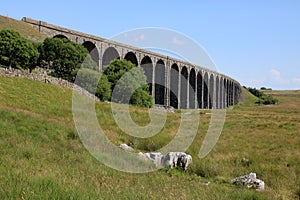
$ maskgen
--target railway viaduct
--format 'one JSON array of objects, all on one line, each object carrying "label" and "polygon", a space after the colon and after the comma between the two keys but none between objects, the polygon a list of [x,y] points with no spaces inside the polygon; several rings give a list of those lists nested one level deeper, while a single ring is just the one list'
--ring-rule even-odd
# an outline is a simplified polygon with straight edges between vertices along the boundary
[{"label": "railway viaduct", "polygon": [[91,57],[98,65],[101,72],[113,59],[125,59],[130,61],[137,66],[143,67],[150,87],[150,92],[154,98],[156,104],[167,106],[171,106],[175,108],[192,109],[222,109],[234,104],[238,103],[241,92],[241,87],[239,83],[233,79],[227,76],[200,66],[146,50],[109,40],[96,36],[83,33],[32,19],[25,17],[21,20],[31,25],[42,34],[48,37],[53,37],[66,38],[74,42],[82,44],[90,53]]}]

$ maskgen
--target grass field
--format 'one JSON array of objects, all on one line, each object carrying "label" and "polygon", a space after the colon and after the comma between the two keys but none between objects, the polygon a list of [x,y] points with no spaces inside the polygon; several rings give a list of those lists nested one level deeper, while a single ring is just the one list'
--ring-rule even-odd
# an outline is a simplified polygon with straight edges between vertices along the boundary
[{"label": "grass field", "polygon": [[0,15],[0,30],[7,29],[13,29],[17,31],[22,35],[31,40],[41,42],[45,39],[45,36],[41,34],[36,30],[28,24],[27,24],[24,22]]},{"label": "grass field", "polygon": [[[72,91],[61,87],[41,83],[25,79],[0,77],[0,199],[300,199],[300,91],[268,91],[279,99],[279,104],[271,106],[254,106],[255,97],[249,95],[247,101],[227,109],[226,120],[222,134],[217,144],[211,153],[203,159],[196,158],[210,121],[210,117],[205,110],[200,111],[200,124],[197,136],[187,152],[193,156],[193,162],[186,172],[176,169],[164,169],[154,172],[142,174],[133,174],[121,172],[107,167],[90,155],[88,151],[84,148],[75,130],[72,115]],[[111,141],[117,145],[124,142],[130,143],[140,151],[152,151],[164,145],[173,138],[179,126],[180,113],[168,114],[167,123],[162,131],[157,135],[151,138],[141,139],[134,138],[123,133],[117,126],[113,119],[110,104],[104,103],[96,103],[97,116],[100,124]],[[261,192],[236,187],[229,182],[234,177],[250,173],[255,171],[258,177],[266,182],[266,190]],[[143,126],[149,122],[148,110],[131,107],[131,116],[135,122]],[[246,158],[250,161],[246,163],[241,162],[241,158]],[[211,182],[207,187],[206,182]]]}]

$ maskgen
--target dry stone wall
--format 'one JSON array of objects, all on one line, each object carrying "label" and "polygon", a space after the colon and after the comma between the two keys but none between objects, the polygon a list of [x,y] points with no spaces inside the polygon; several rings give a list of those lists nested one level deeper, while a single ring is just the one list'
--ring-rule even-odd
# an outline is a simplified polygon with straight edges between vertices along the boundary
[{"label": "dry stone wall", "polygon": [[37,70],[32,73],[16,69],[1,68],[0,66],[0,76],[4,76],[14,78],[25,78],[45,83],[50,84],[56,85],[71,89],[76,91],[81,94],[86,96],[94,100],[95,101],[99,102],[99,99],[94,95],[90,93],[86,90],[75,84],[60,78],[56,78],[48,75],[47,74],[46,72],[42,72],[42,70]]}]

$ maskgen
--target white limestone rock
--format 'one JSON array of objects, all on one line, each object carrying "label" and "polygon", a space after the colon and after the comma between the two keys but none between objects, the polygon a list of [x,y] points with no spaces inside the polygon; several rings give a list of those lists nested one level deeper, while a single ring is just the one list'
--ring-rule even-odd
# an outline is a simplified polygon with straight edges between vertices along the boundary
[{"label": "white limestone rock", "polygon": [[126,144],[120,144],[120,148],[122,148],[124,150],[129,151],[133,151],[134,149]]},{"label": "white limestone rock", "polygon": [[257,190],[260,191],[264,190],[265,186],[265,185],[264,181],[261,180],[256,178],[256,173],[250,173],[250,174],[238,177],[235,178],[231,180],[232,183],[236,185],[248,187],[246,188],[252,188]]}]

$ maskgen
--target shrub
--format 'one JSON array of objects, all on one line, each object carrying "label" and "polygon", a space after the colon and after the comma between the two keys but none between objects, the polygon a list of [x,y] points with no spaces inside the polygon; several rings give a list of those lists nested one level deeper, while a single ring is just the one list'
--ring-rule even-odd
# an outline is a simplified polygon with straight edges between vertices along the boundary
[{"label": "shrub", "polygon": [[266,95],[262,97],[263,101],[263,104],[267,105],[271,104],[275,104],[278,103],[278,99],[274,98],[275,97],[268,95]]},{"label": "shrub", "polygon": [[136,90],[133,94],[130,100],[130,104],[136,105],[141,107],[145,107],[149,108],[153,106],[153,97],[146,91],[141,88],[140,88]]},{"label": "shrub", "polygon": [[96,96],[101,100],[103,101],[110,100],[111,96],[111,85],[107,78],[107,76],[103,74],[102,75],[98,72],[91,69],[86,68],[82,68],[80,71],[76,70],[72,73],[77,74],[75,83],[81,87],[85,89]]},{"label": "shrub", "polygon": [[111,81],[111,89],[113,90],[115,86],[122,76],[127,72],[136,67],[135,66],[135,65],[131,63],[132,62],[126,60],[122,60],[116,59],[117,60],[113,60],[106,68],[104,72],[104,73],[107,77],[109,81],[110,83]]},{"label": "shrub", "polygon": [[98,81],[100,74],[101,73],[92,70],[90,69],[84,68],[80,70],[77,74],[75,83],[81,87],[85,89],[91,93],[94,93],[95,95],[96,86],[97,88]]},{"label": "shrub", "polygon": [[245,88],[251,93],[255,96],[259,98],[259,100],[255,102],[257,103],[255,104],[260,104],[267,105],[274,104],[278,103],[278,99],[277,99],[270,95],[268,95],[261,91],[255,88],[247,87],[249,88],[243,87]]},{"label": "shrub", "polygon": [[111,84],[111,90],[113,91],[112,100],[114,102],[123,103],[128,104],[128,103],[139,106],[146,107],[151,107],[153,104],[153,97],[149,93],[149,87],[147,83],[147,78],[144,71],[142,67],[137,67],[129,61],[125,60],[118,60],[118,59],[111,62],[105,70],[104,73],[107,76],[108,80]]},{"label": "shrub", "polygon": [[111,98],[111,84],[108,80],[107,76],[103,74],[102,75],[97,86],[96,93],[96,95],[100,100],[105,101],[110,100]]}]

